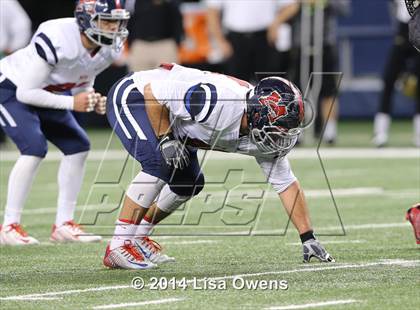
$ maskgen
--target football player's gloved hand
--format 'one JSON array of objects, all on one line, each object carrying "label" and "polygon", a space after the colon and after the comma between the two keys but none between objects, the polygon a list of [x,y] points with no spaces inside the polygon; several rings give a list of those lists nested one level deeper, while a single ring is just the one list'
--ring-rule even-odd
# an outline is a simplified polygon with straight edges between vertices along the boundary
[{"label": "football player's gloved hand", "polygon": [[96,113],[100,115],[105,115],[106,111],[106,105],[107,97],[105,96],[103,96],[99,93],[95,93],[96,99],[96,103],[94,108]]},{"label": "football player's gloved hand", "polygon": [[310,239],[303,243],[303,262],[305,263],[309,263],[312,257],[314,257],[318,259],[322,262],[335,262],[335,260],[316,239]]},{"label": "football player's gloved hand", "polygon": [[93,111],[95,105],[96,99],[96,97],[92,91],[87,91],[89,92],[83,92],[78,94],[74,96],[73,110],[79,112],[89,112]]},{"label": "football player's gloved hand", "polygon": [[97,93],[92,89],[88,91],[80,93],[74,96],[74,101],[73,110],[80,112],[90,112],[94,111],[100,115],[104,115],[106,111],[106,102],[107,98],[99,93]]},{"label": "football player's gloved hand", "polygon": [[88,96],[88,106],[86,112],[92,112],[94,109],[97,103],[99,98],[98,98],[97,94],[93,91],[91,91]]},{"label": "football player's gloved hand", "polygon": [[160,140],[159,147],[163,157],[167,164],[170,166],[181,170],[188,166],[190,161],[189,157],[189,153],[187,149],[181,141],[175,139],[172,134],[168,134],[158,139]]}]

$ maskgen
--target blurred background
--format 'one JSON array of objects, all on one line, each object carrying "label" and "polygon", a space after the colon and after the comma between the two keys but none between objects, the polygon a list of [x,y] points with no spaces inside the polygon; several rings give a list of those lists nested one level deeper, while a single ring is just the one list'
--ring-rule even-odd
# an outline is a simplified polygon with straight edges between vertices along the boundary
[{"label": "blurred background", "polygon": [[[318,119],[313,129],[317,138],[324,132],[325,143],[344,145],[371,145],[382,146],[388,143],[389,116],[393,116],[397,135],[393,137],[395,145],[420,146],[420,110],[417,98],[417,77],[419,73],[419,55],[405,40],[408,15],[403,9],[403,0],[311,0],[305,1],[283,0],[213,0],[191,1],[161,0],[128,0],[127,5],[132,14],[129,27],[130,37],[122,58],[98,77],[95,84],[97,91],[106,94],[111,85],[129,71],[152,69],[162,62],[177,62],[184,65],[228,74],[254,82],[271,73],[284,75],[295,82],[305,92],[312,72],[328,72],[321,78],[312,80],[311,96],[318,107]],[[18,0],[31,20],[31,31],[35,31],[40,23],[49,19],[73,16],[75,0]],[[106,119],[92,113],[79,118],[84,127],[107,127]],[[2,55],[12,52],[8,46],[2,46]],[[412,120],[415,115],[419,116],[417,130]],[[375,141],[375,136],[382,133],[385,137]],[[328,125],[326,121],[328,116],[333,122]],[[358,134],[363,136],[361,142]]]}]

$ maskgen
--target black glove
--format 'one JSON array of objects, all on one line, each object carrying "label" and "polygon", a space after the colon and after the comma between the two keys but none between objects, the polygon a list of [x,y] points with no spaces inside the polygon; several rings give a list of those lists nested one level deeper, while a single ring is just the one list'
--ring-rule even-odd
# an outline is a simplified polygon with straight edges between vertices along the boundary
[{"label": "black glove", "polygon": [[413,16],[409,22],[409,40],[412,45],[418,50],[420,51],[420,8],[417,8],[414,12]]},{"label": "black glove", "polygon": [[167,164],[170,166],[181,170],[190,164],[189,153],[187,149],[181,141],[175,139],[172,134],[169,134],[159,138],[159,147],[163,157]]},{"label": "black glove", "polygon": [[335,262],[335,260],[316,239],[311,239],[303,243],[303,262],[305,263],[309,263],[312,257],[316,257],[319,261],[324,262]]}]

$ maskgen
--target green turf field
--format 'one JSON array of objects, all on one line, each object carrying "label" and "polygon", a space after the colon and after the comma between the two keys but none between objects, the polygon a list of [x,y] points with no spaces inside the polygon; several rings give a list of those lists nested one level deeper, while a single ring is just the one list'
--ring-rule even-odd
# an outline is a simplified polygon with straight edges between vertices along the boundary
[{"label": "green turf field", "polygon": [[[202,193],[167,220],[163,226],[155,231],[156,238],[178,262],[161,266],[155,270],[140,272],[108,270],[101,265],[106,242],[90,245],[53,245],[47,241],[55,214],[57,159],[52,157],[43,162],[24,211],[23,222],[27,230],[41,241],[42,245],[22,248],[0,247],[0,309],[110,309],[126,307],[136,308],[165,309],[292,309],[320,306],[331,309],[418,309],[420,302],[420,248],[416,246],[411,228],[404,219],[405,211],[414,203],[420,201],[420,151],[408,148],[411,144],[411,124],[407,122],[396,122],[389,146],[402,148],[393,156],[389,149],[384,149],[390,155],[386,157],[367,155],[365,159],[360,154],[369,153],[371,124],[361,123],[342,123],[338,148],[321,148],[321,154],[327,155],[323,162],[335,199],[336,208],[330,195],[325,177],[314,149],[301,148],[295,151],[302,156],[291,157],[291,163],[306,192],[315,229],[328,250],[338,260],[334,265],[315,262],[308,265],[301,264],[301,248],[298,236],[281,207],[280,201],[265,183],[262,175],[252,157],[228,158],[213,153],[204,166],[207,184]],[[126,186],[139,167],[131,160],[126,161],[115,138],[110,141],[108,132],[96,130],[90,132],[95,155],[89,161],[76,219],[85,224],[88,231],[102,233],[106,240],[112,232],[120,199]],[[13,147],[9,145],[2,153],[0,176],[1,187],[0,202],[4,207],[7,177],[13,164]],[[269,280],[285,280],[288,284],[288,290],[234,288],[242,283],[238,276],[244,281]],[[166,289],[153,290],[149,283],[152,277],[180,280],[176,290],[172,281]],[[132,278],[139,276],[145,280],[146,286],[141,291],[131,288]],[[215,290],[203,289],[206,283],[226,284],[226,289]],[[106,153],[103,162],[100,155],[108,142],[111,152]],[[329,150],[339,150],[339,155],[333,158],[327,156]],[[361,147],[359,151],[350,148]],[[182,284],[188,287],[183,291]]]}]

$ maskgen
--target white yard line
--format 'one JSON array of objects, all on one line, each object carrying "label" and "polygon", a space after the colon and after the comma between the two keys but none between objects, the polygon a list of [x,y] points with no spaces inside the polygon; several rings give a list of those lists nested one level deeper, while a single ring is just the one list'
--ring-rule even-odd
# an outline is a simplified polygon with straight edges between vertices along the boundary
[{"label": "white yard line", "polygon": [[[195,281],[200,281],[198,282],[213,280],[233,279],[237,277],[254,277],[286,274],[308,272],[312,272],[332,270],[351,269],[362,269],[367,267],[382,266],[416,267],[420,265],[420,260],[412,260],[394,259],[386,260],[382,260],[368,263],[350,264],[332,264],[321,267],[313,266],[315,267],[308,267],[297,269],[278,271],[272,271],[256,273],[250,273],[216,277],[207,277],[199,279],[193,279],[187,280],[187,283],[192,283]],[[118,286],[107,286],[90,288],[73,290],[61,291],[22,295],[4,297],[0,297],[0,300],[27,300],[34,298],[57,296],[77,294],[89,292],[93,292],[111,290],[127,289],[132,287],[129,285],[120,285]],[[147,288],[150,285],[146,285]]]},{"label": "white yard line", "polygon": [[[322,240],[322,244],[355,244],[366,243],[366,240]],[[300,242],[295,242],[293,243],[286,243],[286,245],[293,245],[300,246],[303,244]]]},{"label": "white yard line", "polygon": [[[57,211],[57,207],[48,207],[44,208],[37,208],[25,210],[22,212],[26,215],[36,215],[51,214],[55,214]],[[84,207],[78,207],[81,209],[87,208],[84,210],[88,211],[109,210],[113,210],[111,209],[116,207],[112,205],[87,205]],[[4,215],[4,211],[0,211],[0,215]]]},{"label": "white yard line", "polygon": [[[167,245],[181,245],[200,244],[211,244],[220,242],[220,240],[187,240],[183,241],[167,241],[163,244],[166,246]],[[112,239],[108,238],[106,239],[103,240],[105,241],[109,241]],[[163,239],[165,238],[159,237],[157,238],[159,239]],[[44,245],[49,245],[46,243],[44,243]]]},{"label": "white yard line", "polygon": [[[271,235],[280,234],[284,233],[284,229],[260,230],[253,230],[251,226],[249,230],[237,231],[224,232],[209,234],[206,235],[207,237],[212,236],[238,236],[245,235],[243,236],[252,235],[256,235],[254,236],[263,235]],[[356,225],[352,225],[344,224],[345,230],[362,230],[366,229],[387,228],[391,228],[408,227],[411,225],[407,222],[398,222],[396,223],[372,223]],[[337,230],[339,231],[343,230],[341,226],[329,226],[325,227],[315,227],[316,232],[333,231]],[[155,234],[154,237],[159,238],[159,234]],[[202,237],[201,235],[196,237]]]},{"label": "white yard line", "polygon": [[[382,158],[386,159],[403,158],[418,158],[420,155],[420,150],[417,148],[387,148],[383,149],[365,148],[321,148],[319,152],[322,159],[344,159],[348,158],[353,159],[375,159]],[[88,159],[93,161],[110,160],[124,160],[127,156],[127,152],[123,150],[103,150],[90,150]],[[318,156],[315,148],[299,148],[292,151],[288,156],[289,159],[317,159]],[[206,160],[237,160],[251,158],[249,156],[231,153],[215,152],[208,151],[211,153],[206,155]],[[19,155],[19,152],[15,151],[1,151],[0,156],[0,161],[4,162],[11,161],[15,162]],[[60,151],[49,151],[44,161],[58,161],[63,157]],[[199,151],[199,159],[202,159],[204,155],[204,151]]]},{"label": "white yard line", "polygon": [[[388,197],[397,196],[413,196],[420,195],[419,191],[415,189],[407,189],[400,191],[393,190],[391,191],[386,191],[380,187],[358,187],[354,188],[340,188],[332,189],[335,198],[344,197],[370,196],[387,195]],[[43,208],[37,208],[24,210],[24,215],[29,215],[56,214],[57,208],[55,207],[47,207]],[[325,189],[313,189],[304,191],[307,198],[326,198],[331,196],[330,191]],[[104,205],[99,204],[95,205],[79,206],[78,211],[94,211],[103,210],[101,211],[111,210],[117,206],[112,204]],[[279,199],[278,198],[277,194],[269,189],[264,189],[256,190],[253,186],[254,190],[246,191],[246,195],[253,195],[258,196],[267,195],[267,198]],[[238,188],[234,188],[229,191],[228,195],[231,199],[237,197],[242,199],[246,188],[252,186],[245,186],[245,185]],[[206,191],[200,195],[210,195],[214,197],[225,197],[228,191],[229,190],[212,190],[212,186]],[[0,211],[0,215],[4,215],[4,211]]]},{"label": "white yard line", "polygon": [[357,300],[349,299],[347,300],[334,300],[322,302],[304,304],[296,305],[276,306],[265,308],[267,310],[284,310],[299,309],[303,309],[321,307],[337,305],[353,303],[358,302]]},{"label": "white yard line", "polygon": [[186,299],[184,298],[170,298],[166,299],[154,300],[149,301],[137,302],[130,303],[112,304],[107,305],[95,306],[91,309],[113,309],[129,307],[134,307],[151,305],[167,303],[171,303],[181,301]]},{"label": "white yard line", "polygon": [[[352,225],[344,224],[344,229],[347,230],[363,230],[368,229],[387,228],[391,228],[408,227],[411,225],[407,222],[399,222],[395,223],[378,223],[358,224]],[[330,231],[341,230],[342,230],[342,226],[328,226],[324,227],[318,227],[316,228],[316,232]],[[259,235],[258,234],[282,233],[285,231],[283,230],[262,230],[260,231],[252,231],[252,235],[253,234]]]},{"label": "white yard line", "polygon": [[[61,297],[27,297],[23,297],[21,298],[14,299],[12,300],[29,301],[37,301],[41,300],[45,301],[58,300],[64,299]],[[1,297],[0,299],[1,301]]]},{"label": "white yard line", "polygon": [[[344,228],[347,230],[362,230],[366,229],[387,228],[395,228],[404,227],[408,227],[411,225],[407,222],[397,222],[395,223],[374,223],[360,224],[348,225],[344,224]],[[340,226],[330,226],[326,227],[319,227],[318,230],[321,231],[326,230],[330,231],[338,229],[342,229],[341,228]]]},{"label": "white yard line", "polygon": [[184,241],[171,241],[165,242],[165,245],[182,245],[199,244],[210,244],[217,243],[220,241],[218,240],[188,240]]}]

